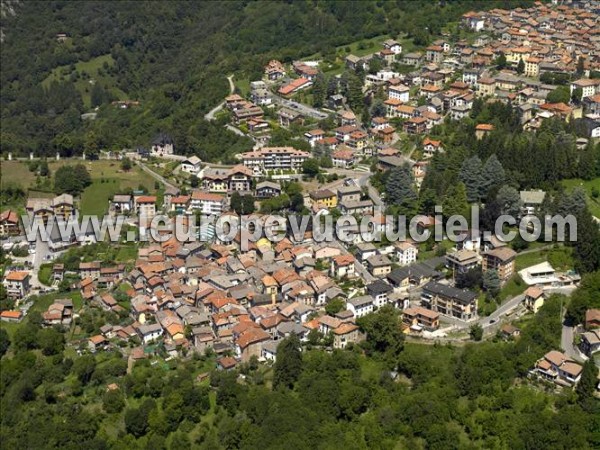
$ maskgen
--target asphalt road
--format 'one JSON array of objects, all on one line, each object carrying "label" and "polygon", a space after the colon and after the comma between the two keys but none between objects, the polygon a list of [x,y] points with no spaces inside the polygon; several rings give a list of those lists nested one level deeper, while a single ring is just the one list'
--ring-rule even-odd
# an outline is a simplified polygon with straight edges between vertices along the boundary
[{"label": "asphalt road", "polygon": [[[205,120],[210,121],[214,120],[216,115],[219,111],[223,109],[225,102],[223,101],[216,106],[212,109],[204,116]],[[227,77],[227,78],[230,88],[230,95],[233,94],[234,90],[235,90],[235,86],[233,82],[233,75],[231,75]]]},{"label": "asphalt road", "polygon": [[583,359],[580,353],[574,344],[574,328],[563,324],[561,335],[561,347],[565,354],[569,357],[577,361],[583,362]]},{"label": "asphalt road", "polygon": [[151,169],[147,166],[141,162],[138,162],[138,164],[143,171],[144,171],[160,182],[164,184],[165,186],[175,190],[178,189],[174,184],[170,182],[162,176]]}]

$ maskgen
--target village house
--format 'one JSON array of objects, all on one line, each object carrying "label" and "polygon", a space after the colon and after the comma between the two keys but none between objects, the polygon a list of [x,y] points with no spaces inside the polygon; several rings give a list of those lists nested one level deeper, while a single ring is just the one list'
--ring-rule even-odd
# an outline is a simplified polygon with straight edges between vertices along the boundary
[{"label": "village house", "polygon": [[577,383],[579,380],[583,369],[581,365],[572,360],[562,353],[558,351],[549,351],[544,357],[537,361],[532,373],[557,384],[565,386],[571,386]]},{"label": "village house", "polygon": [[600,329],[596,329],[594,330],[588,331],[580,334],[581,341],[579,346],[582,352],[589,357],[600,350]]},{"label": "village house", "polygon": [[573,91],[578,88],[581,89],[582,93],[581,97],[582,99],[593,96],[600,93],[600,79],[580,79],[570,83],[570,92],[573,96]]},{"label": "village house", "polygon": [[255,195],[256,199],[265,199],[274,197],[280,195],[282,191],[281,185],[279,183],[270,181],[264,181],[256,184]]},{"label": "village house", "polygon": [[333,166],[336,167],[345,169],[353,167],[356,162],[355,152],[348,148],[348,150],[344,150],[342,149],[334,151],[331,155],[332,161]]},{"label": "village house", "polygon": [[404,85],[401,84],[397,85],[390,85],[388,88],[388,100],[395,100],[399,101],[403,103],[408,103],[410,99],[409,91],[410,93],[410,88]]},{"label": "village house", "polygon": [[425,56],[427,61],[432,62],[438,64],[442,62],[444,57],[443,52],[443,47],[442,47],[438,45],[434,45],[427,47],[426,52],[426,56]]},{"label": "village house", "polygon": [[347,255],[340,255],[332,258],[330,269],[331,273],[331,276],[335,277],[339,279],[344,278],[353,278],[356,276],[355,271],[355,258],[351,255],[345,254]]},{"label": "village house", "polygon": [[408,134],[420,134],[424,133],[427,129],[427,119],[423,117],[413,117],[404,122],[403,127],[404,131]]},{"label": "village house", "polygon": [[490,96],[494,96],[496,88],[496,81],[492,78],[484,77],[486,78],[480,78],[477,82],[477,90],[476,92],[478,96],[483,97]]},{"label": "village house", "polygon": [[390,294],[394,291],[394,288],[383,280],[379,279],[370,284],[366,286],[367,293],[373,298],[373,303],[375,307],[380,308],[384,306],[388,303]]},{"label": "village house", "polygon": [[313,83],[310,79],[303,77],[295,79],[284,85],[277,90],[279,94],[285,97],[291,97],[295,93],[306,88],[310,87]]},{"label": "village house", "polygon": [[156,203],[157,199],[156,196],[145,196],[143,195],[134,197],[134,205],[135,211],[140,217],[147,218],[151,218],[155,216],[156,212]]},{"label": "village house", "polygon": [[520,196],[522,205],[521,208],[521,212],[524,216],[536,214],[543,202],[546,194],[545,191],[539,190],[534,191],[520,191]]},{"label": "village house", "polygon": [[365,337],[363,333],[361,333],[359,328],[357,325],[350,323],[341,323],[337,328],[333,330],[333,349],[344,349],[348,344],[353,343],[358,343],[362,341]]},{"label": "village house", "polygon": [[73,196],[69,194],[62,194],[52,199],[51,204],[52,212],[56,218],[64,221],[68,221],[70,217],[76,213],[74,206]]},{"label": "village house", "polygon": [[392,39],[387,39],[387,40],[383,42],[383,47],[388,50],[389,50],[396,55],[402,53],[402,45],[396,41]]},{"label": "village house", "polygon": [[164,133],[159,133],[154,139],[151,144],[151,153],[152,155],[161,157],[174,154],[174,142],[172,138],[168,134]]},{"label": "village house", "polygon": [[366,295],[352,298],[347,301],[347,307],[352,313],[355,318],[359,318],[364,316],[374,311],[373,297]]},{"label": "village house", "polygon": [[338,201],[337,195],[332,191],[328,189],[320,189],[322,190],[312,191],[309,195],[313,205],[315,205],[319,208],[324,208],[329,209],[337,207]]},{"label": "village house", "polygon": [[325,133],[323,130],[319,129],[315,129],[307,132],[304,135],[308,142],[309,142],[310,146],[314,148],[319,140],[321,140],[325,137]]},{"label": "village house", "polygon": [[8,209],[10,210],[3,211],[0,215],[0,237],[12,236],[20,234],[19,219],[18,215],[15,211]]},{"label": "village house", "polygon": [[191,157],[187,158],[181,162],[181,171],[194,175],[198,174],[200,170],[201,166],[201,160],[196,155]]},{"label": "village house", "polygon": [[45,326],[62,325],[70,325],[73,314],[73,303],[71,299],[56,299],[42,315]]},{"label": "village house", "polygon": [[377,277],[384,277],[391,272],[392,264],[388,257],[384,255],[373,255],[366,260],[368,271],[374,276]]},{"label": "village house", "polygon": [[92,262],[80,262],[78,267],[79,271],[79,275],[81,279],[89,278],[93,280],[97,280],[100,276],[101,265],[100,261],[96,261]]},{"label": "village house", "polygon": [[439,313],[432,311],[432,310],[417,306],[418,307],[411,307],[403,310],[402,317],[402,322],[405,326],[407,330],[419,332],[423,330],[430,331],[436,331],[439,327]]},{"label": "village house", "polygon": [[360,201],[362,193],[362,191],[360,187],[354,183],[349,184],[340,186],[337,190],[338,203],[347,202],[353,202]]},{"label": "village house", "polygon": [[18,300],[24,298],[29,293],[30,285],[30,276],[29,272],[21,271],[13,271],[6,274],[5,275],[3,284],[5,288],[7,296],[12,299]]},{"label": "village house", "polygon": [[478,124],[475,129],[475,133],[476,139],[480,140],[489,133],[494,130],[494,126],[491,124]]},{"label": "village house", "polygon": [[398,241],[394,243],[395,251],[396,258],[400,266],[406,266],[414,263],[417,259],[418,252],[418,248],[414,245],[408,242]]},{"label": "village house", "polygon": [[524,304],[527,309],[533,313],[537,313],[544,303],[545,297],[544,290],[540,287],[534,286],[530,286],[524,293]]},{"label": "village house", "polygon": [[600,309],[588,309],[585,314],[584,325],[585,329],[590,330],[596,328],[600,328]]},{"label": "village house", "polygon": [[88,348],[90,352],[94,353],[100,350],[106,349],[108,346],[109,342],[104,336],[100,335],[96,335],[91,337],[88,339]]},{"label": "village house", "polygon": [[444,151],[441,141],[437,140],[433,140],[428,137],[423,140],[423,157],[428,158],[432,157],[435,153]]},{"label": "village house", "polygon": [[340,211],[343,215],[372,215],[374,210],[374,205],[372,200],[366,199],[367,200],[351,201],[345,200],[337,204]]},{"label": "village house", "polygon": [[47,224],[50,219],[53,215],[53,211],[51,205],[51,199],[43,198],[31,198],[31,197],[27,199],[26,210],[29,216],[32,220],[36,220],[45,224]]},{"label": "village house", "polygon": [[265,74],[268,80],[275,81],[282,78],[286,75],[286,71],[282,63],[276,60],[271,60],[265,67]]},{"label": "village house", "polygon": [[126,194],[115,194],[111,202],[110,208],[117,213],[123,214],[127,214],[133,210],[133,196]]},{"label": "village house", "polygon": [[232,117],[234,124],[239,125],[246,123],[251,120],[263,119],[264,114],[262,108],[253,104],[249,104],[244,107],[238,108],[233,110]]},{"label": "village house", "polygon": [[236,341],[236,353],[242,362],[248,362],[252,356],[260,357],[262,352],[262,343],[269,340],[271,337],[267,332],[259,328],[255,328],[251,327],[240,334]]},{"label": "village house", "polygon": [[140,338],[144,344],[148,344],[160,338],[164,333],[163,329],[160,324],[157,323],[153,324],[147,324],[141,325],[137,327],[137,331]]},{"label": "village house", "polygon": [[20,310],[5,310],[0,312],[0,320],[4,322],[18,323],[19,322],[23,319],[24,315],[22,311]]},{"label": "village house", "polygon": [[199,191],[194,191],[191,196],[190,207],[191,211],[197,211],[205,215],[220,215],[225,209],[227,201],[226,196],[217,194]]},{"label": "village house", "polygon": [[411,52],[403,55],[401,61],[403,65],[414,66],[419,66],[422,60],[423,56],[421,53],[417,52]]}]

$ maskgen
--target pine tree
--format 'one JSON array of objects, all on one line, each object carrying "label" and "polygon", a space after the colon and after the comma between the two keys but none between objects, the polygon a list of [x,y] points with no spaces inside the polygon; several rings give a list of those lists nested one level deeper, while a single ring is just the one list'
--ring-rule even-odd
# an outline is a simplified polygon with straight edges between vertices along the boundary
[{"label": "pine tree", "polygon": [[241,205],[243,214],[248,215],[254,213],[255,211],[254,197],[251,195],[244,195],[241,199]]},{"label": "pine tree", "polygon": [[580,380],[576,386],[575,390],[577,394],[579,404],[584,407],[587,406],[587,402],[593,398],[597,382],[598,373],[598,369],[594,363],[593,358],[589,358],[584,364]]},{"label": "pine tree", "polygon": [[323,74],[319,73],[316,77],[313,87],[313,106],[318,108],[323,107],[326,98],[327,88],[327,82]]},{"label": "pine tree", "polygon": [[362,109],[364,104],[363,100],[362,83],[359,77],[355,74],[349,74],[347,80],[348,78],[348,88],[347,95],[348,103],[352,109],[358,111]]},{"label": "pine tree", "polygon": [[242,198],[240,194],[237,192],[233,192],[232,197],[231,195],[230,205],[231,209],[237,213],[238,214],[242,214],[243,212]]},{"label": "pine tree", "polygon": [[498,274],[497,270],[488,270],[483,273],[483,288],[490,293],[494,297],[499,293],[501,285],[501,281]]},{"label": "pine tree", "polygon": [[510,186],[502,186],[499,190],[496,199],[500,205],[501,213],[515,217],[519,214],[522,204],[519,192],[514,188]]},{"label": "pine tree", "polygon": [[522,58],[518,62],[516,70],[518,74],[520,74],[524,73],[525,68],[525,64]]},{"label": "pine tree", "polygon": [[451,216],[456,215],[464,217],[468,220],[469,218],[469,204],[467,198],[466,188],[464,183],[460,182],[455,185],[451,186],[444,198],[442,205],[443,207],[443,217],[448,218]]},{"label": "pine tree", "polygon": [[578,164],[578,176],[585,180],[590,180],[594,178],[596,174],[595,153],[594,146],[590,141],[583,150],[580,154]]},{"label": "pine tree", "polygon": [[483,166],[482,171],[482,183],[480,193],[479,191],[480,198],[485,198],[491,189],[498,188],[505,182],[505,170],[495,154],[492,154],[487,160]]},{"label": "pine tree", "polygon": [[480,198],[480,194],[483,189],[484,183],[482,176],[482,163],[478,156],[473,156],[472,158],[466,159],[462,165],[459,176],[460,180],[465,184],[467,196],[467,200],[472,203],[474,202],[478,202]]},{"label": "pine tree", "polygon": [[575,267],[580,273],[588,273],[600,269],[600,230],[597,223],[593,219],[589,210],[585,207],[576,214],[577,222],[577,240],[574,245]]},{"label": "pine tree", "polygon": [[299,377],[302,370],[302,356],[300,346],[300,341],[296,335],[292,334],[291,336],[283,340],[278,347],[276,360],[274,365],[273,386],[274,390],[280,387],[288,388],[292,388]]},{"label": "pine tree", "polygon": [[583,75],[584,71],[584,66],[585,60],[583,56],[578,57],[576,72],[579,76]]},{"label": "pine tree", "polygon": [[337,93],[338,83],[337,79],[334,77],[330,77],[327,84],[327,96],[330,97],[336,94]]},{"label": "pine tree", "polygon": [[417,197],[415,190],[411,172],[407,164],[403,166],[392,169],[386,184],[387,198],[392,205],[406,205],[415,200]]}]

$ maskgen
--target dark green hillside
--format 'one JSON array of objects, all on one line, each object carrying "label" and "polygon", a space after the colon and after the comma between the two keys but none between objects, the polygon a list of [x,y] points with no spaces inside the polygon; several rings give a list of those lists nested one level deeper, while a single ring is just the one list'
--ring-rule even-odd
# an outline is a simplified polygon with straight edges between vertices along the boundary
[{"label": "dark green hillside", "polygon": [[[335,53],[336,47],[376,36],[406,34],[418,45],[425,45],[440,33],[442,28],[470,9],[503,5],[517,6],[520,2],[475,2],[457,1],[437,3],[426,1],[370,2],[357,1],[343,2],[308,1],[286,2],[151,2],[36,1],[13,5],[15,15],[7,14],[0,19],[5,41],[1,48],[1,129],[0,143],[2,152],[53,154],[58,150],[65,154],[80,153],[84,147],[119,148],[145,145],[160,129],[172,133],[179,152],[194,153],[208,160],[222,159],[249,148],[251,142],[223,130],[220,125],[205,123],[201,117],[228,93],[226,75],[233,73],[239,78],[254,79],[261,75],[263,64],[273,57],[287,61],[318,53],[326,57]],[[106,107],[109,102],[117,99],[139,100],[142,106],[128,111]],[[101,106],[95,123],[83,122],[79,116],[94,106]],[[57,40],[58,33],[66,33],[66,40]]]}]

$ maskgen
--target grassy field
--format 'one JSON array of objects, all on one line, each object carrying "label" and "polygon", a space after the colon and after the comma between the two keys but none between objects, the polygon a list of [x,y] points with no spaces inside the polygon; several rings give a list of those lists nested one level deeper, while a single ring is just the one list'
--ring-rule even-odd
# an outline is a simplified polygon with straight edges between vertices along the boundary
[{"label": "grassy field", "polygon": [[117,179],[111,178],[102,183],[100,180],[94,180],[92,184],[86,188],[82,195],[80,205],[81,215],[104,215],[108,209],[108,203],[112,196],[120,192],[121,190],[120,184]]},{"label": "grassy field", "polygon": [[581,179],[572,179],[564,180],[560,183],[569,191],[573,189],[578,186],[580,186],[584,188],[587,194],[587,199],[589,208],[591,213],[596,217],[600,218],[600,197],[593,198],[592,191],[599,192],[600,194],[600,178],[596,178],[596,179],[585,181]]},{"label": "grassy field", "polygon": [[[81,204],[81,214],[104,214],[108,208],[108,201],[114,194],[131,189],[137,189],[141,184],[152,193],[155,182],[139,168],[135,167],[128,172],[121,171],[119,161],[103,160],[93,161],[71,160],[49,161],[49,168],[52,174],[61,166],[68,164],[84,163],[90,173],[93,183],[82,193]],[[30,172],[26,163],[18,161],[3,161],[2,166],[2,183],[15,183],[26,189],[34,185],[37,176]]]},{"label": "grassy field", "polygon": [[573,269],[572,249],[568,247],[560,247],[556,248],[546,249],[524,254],[517,255],[515,262],[517,272],[518,271],[531,266],[547,261],[556,269],[561,270]]},{"label": "grassy field", "polygon": [[518,274],[516,274],[503,286],[498,296],[501,301],[503,301],[508,298],[511,298],[522,293],[527,287]]},{"label": "grassy field", "polygon": [[234,83],[236,87],[240,90],[242,96],[246,96],[250,94],[250,80],[247,78],[240,79],[234,78]]},{"label": "grassy field", "polygon": [[94,82],[101,83],[102,86],[108,87],[112,94],[119,99],[127,99],[127,94],[116,87],[116,81],[113,75],[106,73],[103,68],[105,64],[111,67],[115,64],[112,55],[108,54],[93,58],[88,61],[83,62],[79,62],[74,65],[75,70],[73,71],[71,65],[60,66],[52,70],[49,76],[43,80],[42,85],[46,88],[54,81],[60,82],[70,80],[73,74],[77,73],[77,78],[74,82],[76,88],[82,96],[85,106],[89,108],[91,105],[91,92]]}]

